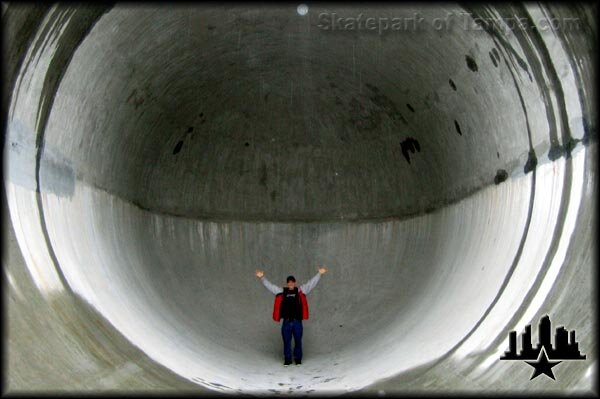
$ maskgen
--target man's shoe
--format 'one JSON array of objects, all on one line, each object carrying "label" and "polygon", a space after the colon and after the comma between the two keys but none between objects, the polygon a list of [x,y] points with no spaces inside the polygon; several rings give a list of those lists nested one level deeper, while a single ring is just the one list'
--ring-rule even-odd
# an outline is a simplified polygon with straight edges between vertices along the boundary
[{"label": "man's shoe", "polygon": [[287,358],[284,362],[284,366],[287,366],[292,364],[291,360],[287,360]]},{"label": "man's shoe", "polygon": [[300,365],[301,364],[301,360],[299,359],[295,359],[295,363],[296,365]]}]

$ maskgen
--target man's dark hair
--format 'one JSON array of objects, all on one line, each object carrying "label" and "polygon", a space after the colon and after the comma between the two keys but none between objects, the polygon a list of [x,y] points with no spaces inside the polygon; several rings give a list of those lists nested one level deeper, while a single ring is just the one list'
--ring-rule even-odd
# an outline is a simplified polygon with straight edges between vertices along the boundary
[{"label": "man's dark hair", "polygon": [[290,280],[294,282],[296,282],[296,278],[295,280],[294,276],[291,275],[287,277],[286,282],[286,283],[290,281]]}]

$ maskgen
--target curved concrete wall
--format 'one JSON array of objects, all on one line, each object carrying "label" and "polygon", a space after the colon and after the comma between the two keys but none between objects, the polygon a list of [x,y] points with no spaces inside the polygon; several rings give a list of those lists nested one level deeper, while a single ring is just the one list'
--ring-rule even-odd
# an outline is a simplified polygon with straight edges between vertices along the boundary
[{"label": "curved concrete wall", "polygon": [[[143,6],[22,8],[10,5],[3,18],[10,33],[8,83],[5,89],[5,189],[10,216],[8,276],[10,302],[9,381],[14,389],[167,390],[234,393],[322,393],[492,389],[497,390],[591,390],[595,368],[593,281],[596,160],[595,94],[592,90],[595,29],[589,8],[537,6],[445,6],[313,7],[302,17],[293,6]],[[499,362],[509,330],[520,329],[545,314],[576,331],[588,360],[564,365],[556,382],[532,380],[513,362]],[[292,273],[302,282],[314,275],[318,263],[330,269],[309,297],[311,317],[305,324],[303,366],[283,369],[279,326],[270,319],[272,298],[252,273],[259,267],[276,284]],[[377,32],[323,29],[323,12],[346,16],[422,18],[419,30]],[[480,17],[507,23],[518,16],[536,22],[549,17],[577,18],[580,30],[554,29],[464,29]],[[39,324],[49,326],[44,333],[23,336],[21,331]],[[456,21],[446,32],[435,28],[436,17]],[[53,348],[41,354],[35,343],[40,339]],[[67,363],[73,373],[55,373]]]}]

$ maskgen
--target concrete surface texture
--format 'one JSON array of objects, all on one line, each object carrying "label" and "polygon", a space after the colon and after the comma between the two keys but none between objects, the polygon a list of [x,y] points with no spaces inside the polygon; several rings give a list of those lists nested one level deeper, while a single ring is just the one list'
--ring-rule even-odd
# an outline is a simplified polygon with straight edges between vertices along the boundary
[{"label": "concrete surface texture", "polygon": [[[596,45],[595,6],[541,5],[390,5],[374,7],[309,5],[307,10],[291,3],[278,5],[3,5],[5,41],[4,127],[5,255],[3,259],[7,310],[7,391],[127,391],[265,394],[423,393],[430,392],[596,392],[595,264],[597,159],[594,60]],[[564,362],[553,369],[556,381],[543,376],[530,380],[531,368],[526,363],[498,360],[508,346],[508,332],[537,322],[543,315],[576,332],[585,361]],[[271,281],[283,285],[289,273],[304,283],[322,263],[330,269],[308,296],[311,318],[304,322],[304,364],[284,368],[280,326],[271,319],[273,297],[253,274],[259,267]],[[405,27],[377,32],[347,21],[360,16],[377,20],[397,18]],[[545,18],[578,22],[578,29],[560,26],[542,29]],[[517,17],[534,25],[505,29]]]}]

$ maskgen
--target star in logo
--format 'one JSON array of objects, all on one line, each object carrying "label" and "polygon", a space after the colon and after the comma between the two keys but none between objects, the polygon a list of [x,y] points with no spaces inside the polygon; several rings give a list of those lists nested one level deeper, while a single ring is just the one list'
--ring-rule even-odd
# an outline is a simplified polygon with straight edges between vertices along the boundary
[{"label": "star in logo", "polygon": [[535,368],[535,370],[530,379],[531,380],[542,374],[544,374],[555,380],[555,378],[551,369],[558,364],[561,363],[560,361],[556,362],[549,362],[545,349],[543,345],[540,351],[536,362],[525,362]]}]

